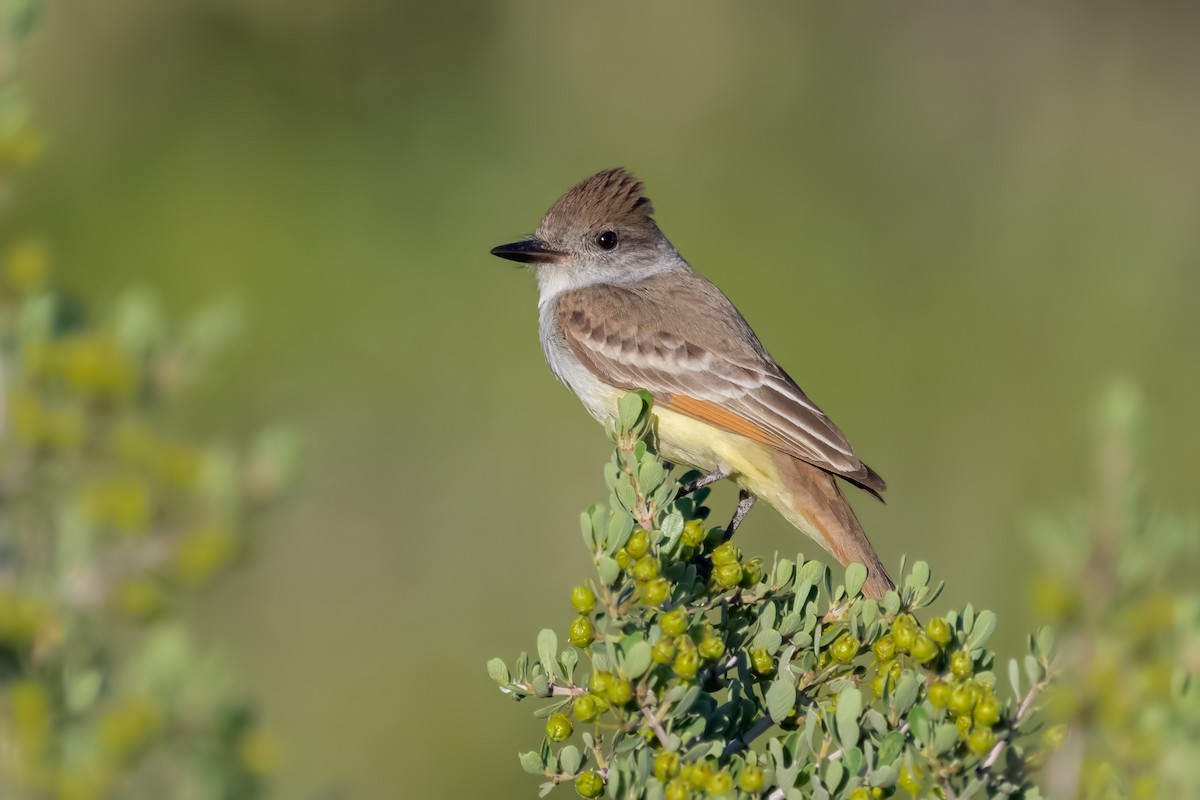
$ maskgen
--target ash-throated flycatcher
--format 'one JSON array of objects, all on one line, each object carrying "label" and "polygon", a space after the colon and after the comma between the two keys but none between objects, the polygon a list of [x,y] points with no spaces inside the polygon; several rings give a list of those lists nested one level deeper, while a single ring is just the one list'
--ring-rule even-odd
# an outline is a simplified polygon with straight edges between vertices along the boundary
[{"label": "ash-throated flycatcher", "polygon": [[729,536],[758,496],[843,563],[860,562],[869,569],[864,592],[877,599],[894,586],[834,478],[840,477],[878,496],[887,488],[882,478],[856,456],[843,434],[772,358],[739,312],[723,293],[689,266],[652,220],[653,209],[640,181],[622,169],[610,169],[588,178],[563,195],[547,212],[532,238],[492,249],[491,254],[532,266],[539,286],[539,334],[550,369],[577,395],[594,418],[602,422],[615,421],[618,397],[633,390],[647,389],[655,399],[659,451],[664,458],[694,466],[707,473],[692,488],[732,476],[742,489],[738,510],[725,534]]}]

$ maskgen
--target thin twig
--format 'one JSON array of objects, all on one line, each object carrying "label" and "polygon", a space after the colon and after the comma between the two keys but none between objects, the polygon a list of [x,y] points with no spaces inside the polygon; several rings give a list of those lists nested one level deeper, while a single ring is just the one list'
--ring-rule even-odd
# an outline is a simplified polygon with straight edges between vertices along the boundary
[{"label": "thin twig", "polygon": [[[1032,709],[1033,702],[1040,691],[1044,688],[1045,684],[1039,682],[1030,687],[1030,688],[1018,707],[1017,713],[1009,725],[1009,736],[1014,735],[1016,730]],[[980,768],[979,773],[989,771],[999,758],[1005,747],[1010,742],[1008,738],[997,742]]]},{"label": "thin twig", "polygon": [[[648,725],[655,734],[659,741],[665,749],[670,749],[669,737],[662,725],[660,720],[656,714],[654,709],[650,708],[643,700],[639,702],[639,708],[643,715]],[[665,703],[661,708],[664,715],[667,709]]]}]

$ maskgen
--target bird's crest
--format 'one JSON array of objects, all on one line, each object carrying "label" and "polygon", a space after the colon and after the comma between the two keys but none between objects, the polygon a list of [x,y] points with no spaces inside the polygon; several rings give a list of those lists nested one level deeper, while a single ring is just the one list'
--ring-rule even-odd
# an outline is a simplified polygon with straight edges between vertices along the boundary
[{"label": "bird's crest", "polygon": [[596,174],[579,183],[556,201],[541,222],[544,228],[565,226],[591,228],[600,226],[637,227],[652,223],[653,207],[649,198],[645,196],[643,183],[623,168],[613,168]]}]

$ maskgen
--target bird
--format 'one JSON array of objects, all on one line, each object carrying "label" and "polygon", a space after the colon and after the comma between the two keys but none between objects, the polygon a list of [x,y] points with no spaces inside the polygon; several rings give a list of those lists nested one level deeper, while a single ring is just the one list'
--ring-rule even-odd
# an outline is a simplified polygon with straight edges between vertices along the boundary
[{"label": "bird", "polygon": [[696,468],[703,474],[684,490],[693,490],[729,477],[740,486],[738,506],[724,536],[730,537],[759,497],[844,565],[857,561],[868,569],[862,592],[878,599],[895,586],[838,484],[842,480],[882,499],[886,481],[856,455],[843,433],[772,357],[739,311],[720,289],[692,268],[659,228],[642,182],[621,167],[594,174],[567,191],[549,208],[531,237],[493,248],[490,254],[531,267],[538,287],[539,334],[545,358],[554,374],[576,394],[592,417],[607,425],[617,420],[617,402],[627,393],[644,389],[653,396],[658,451],[664,459]]}]

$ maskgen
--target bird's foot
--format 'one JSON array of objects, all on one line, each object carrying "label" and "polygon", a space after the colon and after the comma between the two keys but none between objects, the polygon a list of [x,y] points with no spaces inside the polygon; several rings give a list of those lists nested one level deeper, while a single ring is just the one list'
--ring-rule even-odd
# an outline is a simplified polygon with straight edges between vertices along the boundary
[{"label": "bird's foot", "polygon": [[745,489],[741,489],[739,496],[739,501],[733,516],[730,522],[726,528],[723,537],[723,541],[730,541],[736,530],[757,500],[757,497]]},{"label": "bird's foot", "polygon": [[681,485],[676,496],[681,497],[692,493],[713,483],[729,477],[732,473],[728,470],[719,469]]}]

